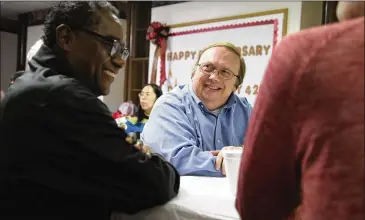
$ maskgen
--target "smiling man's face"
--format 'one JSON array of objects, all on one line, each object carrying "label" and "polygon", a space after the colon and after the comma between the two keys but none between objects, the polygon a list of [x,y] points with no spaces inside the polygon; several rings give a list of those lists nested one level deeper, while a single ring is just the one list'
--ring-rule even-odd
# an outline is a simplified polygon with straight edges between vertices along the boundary
[{"label": "smiling man's face", "polygon": [[[105,95],[109,94],[111,84],[121,68],[123,68],[125,62],[120,55],[113,57],[110,56],[110,52],[113,47],[111,43],[115,40],[122,42],[124,36],[121,24],[119,18],[108,11],[97,12],[101,22],[95,27],[86,31],[76,29],[71,31],[72,35],[68,33],[67,28],[63,28],[58,35],[67,39],[72,39],[62,46],[68,49],[68,54],[67,52],[68,60],[75,75],[75,77],[91,89],[98,95]],[[100,36],[104,39],[105,40],[100,40]],[[87,31],[90,31],[94,33],[88,33]],[[99,37],[95,36],[96,33]]]},{"label": "smiling man's face", "polygon": [[[193,80],[193,87],[194,91],[197,96],[204,104],[209,110],[214,110],[219,108],[225,104],[232,93],[236,90],[237,78],[233,76],[229,79],[223,79],[219,77],[217,71],[211,75],[203,73],[197,65],[194,75]],[[236,75],[239,75],[240,65],[240,58],[234,52],[227,48],[220,46],[218,47],[213,47],[205,51],[201,56],[198,64],[208,64],[218,69],[223,70],[229,71]]]}]

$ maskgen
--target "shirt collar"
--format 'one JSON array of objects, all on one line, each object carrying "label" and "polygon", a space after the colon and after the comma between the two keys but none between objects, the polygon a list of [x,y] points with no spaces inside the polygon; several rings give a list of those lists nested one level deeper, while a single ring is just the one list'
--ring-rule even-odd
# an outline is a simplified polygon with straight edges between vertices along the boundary
[{"label": "shirt collar", "polygon": [[[192,85],[192,81],[190,81],[187,87],[189,93],[192,97],[194,101],[199,105],[197,106],[204,106],[205,109],[208,110],[202,102],[196,95],[193,89]],[[227,102],[222,108],[222,109],[229,108],[233,107],[236,103],[237,102],[236,97],[237,96],[233,93],[232,93],[229,98]]]},{"label": "shirt collar", "polygon": [[195,102],[199,105],[201,103],[203,104],[201,100],[197,97],[193,89],[192,85],[192,81],[190,81],[187,88],[188,88],[189,93],[192,97]]}]

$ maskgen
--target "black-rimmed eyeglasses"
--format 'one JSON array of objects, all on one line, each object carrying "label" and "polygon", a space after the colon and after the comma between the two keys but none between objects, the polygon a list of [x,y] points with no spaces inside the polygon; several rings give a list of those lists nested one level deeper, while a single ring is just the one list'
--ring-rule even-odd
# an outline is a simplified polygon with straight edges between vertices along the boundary
[{"label": "black-rimmed eyeglasses", "polygon": [[87,29],[81,28],[76,29],[79,30],[91,35],[95,37],[95,38],[108,45],[112,47],[111,48],[109,52],[109,55],[113,58],[114,58],[118,55],[120,55],[123,60],[127,60],[127,59],[129,56],[129,50],[125,47],[126,46],[119,41],[120,40],[113,39],[109,37],[104,36],[94,32]]}]

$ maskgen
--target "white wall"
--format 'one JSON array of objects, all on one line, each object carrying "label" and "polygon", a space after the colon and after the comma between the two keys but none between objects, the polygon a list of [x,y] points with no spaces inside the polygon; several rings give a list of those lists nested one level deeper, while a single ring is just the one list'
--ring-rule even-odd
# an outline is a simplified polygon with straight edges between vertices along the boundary
[{"label": "white wall", "polygon": [[[43,25],[39,25],[37,26],[29,26],[27,32],[27,44],[26,48],[27,54],[31,48],[41,37],[43,33]],[[27,63],[26,65],[28,65]]]},{"label": "white wall", "polygon": [[[118,74],[113,83],[111,87],[109,95],[103,97],[99,97],[108,107],[112,112],[116,111],[121,103],[123,102],[124,88],[125,71],[123,68]],[[43,25],[38,25],[40,26],[32,26],[28,27],[27,46],[27,53],[33,45],[39,40],[43,33]],[[127,22],[124,18],[122,21],[123,31],[124,31],[124,35],[126,38]]]},{"label": "white wall", "polygon": [[171,5],[153,8],[151,15],[151,21],[158,21],[169,25],[188,22],[203,20],[250,13],[285,8],[289,8],[288,19],[288,29],[287,33],[292,33],[300,30],[301,11],[302,3],[300,2],[186,2]]},{"label": "white wall", "polygon": [[10,33],[6,32],[0,32],[1,45],[0,46],[1,52],[0,57],[1,55],[1,89],[5,91],[8,89],[9,81],[11,76],[16,72],[17,52],[17,34]]}]

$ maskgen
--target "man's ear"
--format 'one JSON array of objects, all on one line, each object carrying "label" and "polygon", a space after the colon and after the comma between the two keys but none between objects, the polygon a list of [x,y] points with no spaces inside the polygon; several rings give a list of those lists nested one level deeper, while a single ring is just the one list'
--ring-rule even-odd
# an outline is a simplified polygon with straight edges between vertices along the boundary
[{"label": "man's ear", "polygon": [[75,39],[75,36],[73,32],[69,26],[64,24],[60,24],[56,29],[56,42],[58,46],[64,50],[69,52],[72,51],[72,46]]}]

